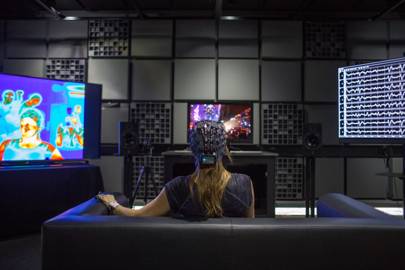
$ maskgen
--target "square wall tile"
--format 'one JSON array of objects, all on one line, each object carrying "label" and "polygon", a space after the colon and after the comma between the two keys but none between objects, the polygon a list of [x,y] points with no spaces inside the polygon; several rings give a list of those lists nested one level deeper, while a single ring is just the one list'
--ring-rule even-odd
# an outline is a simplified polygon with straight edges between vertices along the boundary
[{"label": "square wall tile", "polygon": [[209,60],[205,59],[195,60],[196,59],[189,60],[177,59],[175,62],[175,70],[174,93],[174,98],[178,100],[194,99],[195,100],[209,100],[215,99],[215,60]]},{"label": "square wall tile", "polygon": [[128,108],[128,104],[103,104],[102,109],[102,119],[101,142],[103,143],[119,143],[119,122],[127,122],[129,113]]},{"label": "square wall tile", "polygon": [[37,77],[44,77],[44,60],[35,59],[5,59],[4,61],[4,65],[3,69],[5,73],[9,73],[19,75],[23,75]]},{"label": "square wall tile", "polygon": [[258,57],[258,21],[254,20],[234,21],[227,21],[221,20],[219,27],[219,46],[218,51],[219,57],[234,57],[243,58]]},{"label": "square wall tile", "polygon": [[301,101],[302,84],[301,83],[301,63],[297,61],[292,62],[288,61],[262,61],[261,77],[262,83],[262,87],[261,96],[262,101]]},{"label": "square wall tile", "polygon": [[93,83],[102,84],[103,93],[102,96],[103,99],[128,99],[128,81],[129,65],[128,60],[124,59],[89,59],[88,76],[88,81]]},{"label": "square wall tile", "polygon": [[316,60],[312,61],[305,61],[305,86],[304,90],[305,94],[305,101],[314,101],[337,102],[337,84],[338,86],[337,76],[338,68],[343,66],[347,66],[347,63],[344,61],[339,61]]},{"label": "square wall tile", "polygon": [[218,96],[219,100],[259,100],[259,62],[256,60],[219,60],[219,71]]},{"label": "square wall tile", "polygon": [[132,100],[171,100],[171,71],[172,65],[171,61],[167,60],[132,60]]},{"label": "square wall tile", "polygon": [[262,53],[262,57],[285,58],[301,58],[303,55],[303,27],[302,22],[296,21],[262,21],[262,47],[261,45]]}]

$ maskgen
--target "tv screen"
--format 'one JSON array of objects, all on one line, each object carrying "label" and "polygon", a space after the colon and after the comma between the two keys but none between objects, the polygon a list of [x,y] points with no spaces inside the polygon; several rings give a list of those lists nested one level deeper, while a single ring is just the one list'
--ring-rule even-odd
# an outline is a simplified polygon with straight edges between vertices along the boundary
[{"label": "tv screen", "polygon": [[189,111],[188,109],[189,121],[188,128],[189,130],[193,128],[195,123],[202,120],[209,120],[220,121],[224,123],[227,134],[227,139],[233,143],[252,143],[253,139],[252,129],[253,131],[252,122],[253,124],[252,114],[253,116],[252,108],[252,104],[232,104],[210,103],[197,103],[193,104],[189,104]]},{"label": "tv screen", "polygon": [[405,142],[405,58],[394,59],[338,68],[338,110],[339,124],[338,131],[339,139],[344,142],[375,143],[401,143]]},{"label": "tv screen", "polygon": [[56,160],[77,160],[89,157],[99,157],[100,127],[101,86],[76,82],[62,81],[5,74],[0,74],[0,161],[4,162],[13,161]]}]

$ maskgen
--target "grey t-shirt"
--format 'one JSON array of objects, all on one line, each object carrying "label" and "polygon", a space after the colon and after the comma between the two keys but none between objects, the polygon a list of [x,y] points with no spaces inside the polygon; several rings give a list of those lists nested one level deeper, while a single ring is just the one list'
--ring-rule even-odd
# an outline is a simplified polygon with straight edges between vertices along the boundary
[{"label": "grey t-shirt", "polygon": [[[189,218],[206,218],[206,211],[199,201],[191,195],[189,186],[190,176],[179,176],[165,184],[165,189],[171,210],[172,215],[176,217]],[[221,204],[223,212],[223,216],[232,217],[242,217],[246,216],[246,212],[252,203],[252,199],[251,180],[249,176],[242,174],[231,174],[231,176],[224,192]]]}]

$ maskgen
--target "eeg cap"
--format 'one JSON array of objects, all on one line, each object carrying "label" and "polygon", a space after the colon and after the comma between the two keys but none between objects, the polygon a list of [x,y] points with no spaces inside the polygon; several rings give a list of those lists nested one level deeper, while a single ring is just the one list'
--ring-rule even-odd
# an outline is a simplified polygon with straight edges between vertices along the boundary
[{"label": "eeg cap", "polygon": [[216,160],[221,160],[225,153],[226,145],[226,133],[224,124],[220,122],[208,120],[204,120],[202,121],[196,122],[193,128],[190,133],[190,137],[189,139],[191,150],[193,154],[201,164],[214,164]]}]

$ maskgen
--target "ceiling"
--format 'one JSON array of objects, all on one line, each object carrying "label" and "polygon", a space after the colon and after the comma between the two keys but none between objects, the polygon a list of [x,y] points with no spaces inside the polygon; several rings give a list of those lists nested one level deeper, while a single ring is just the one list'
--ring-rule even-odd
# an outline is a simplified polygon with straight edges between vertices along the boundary
[{"label": "ceiling", "polygon": [[62,14],[74,15],[76,13],[83,17],[92,17],[117,15],[118,16],[129,16],[145,18],[214,18],[222,16],[238,16],[246,18],[291,19],[317,20],[346,19],[405,19],[405,0],[281,0],[164,0],[3,0],[0,12],[0,18],[5,19],[34,18],[52,16],[52,8]]}]

